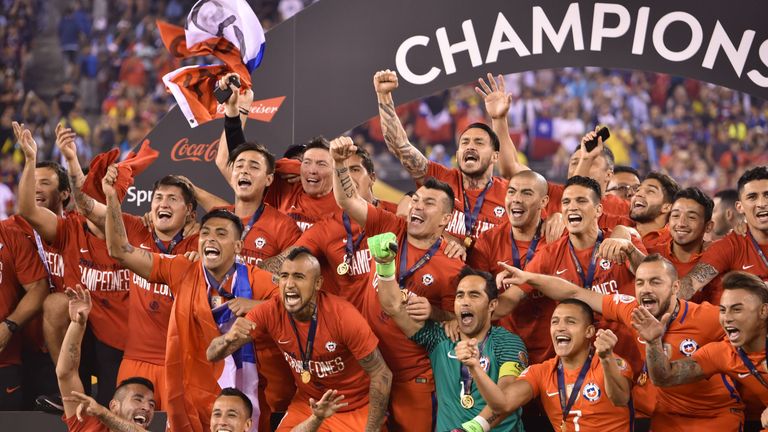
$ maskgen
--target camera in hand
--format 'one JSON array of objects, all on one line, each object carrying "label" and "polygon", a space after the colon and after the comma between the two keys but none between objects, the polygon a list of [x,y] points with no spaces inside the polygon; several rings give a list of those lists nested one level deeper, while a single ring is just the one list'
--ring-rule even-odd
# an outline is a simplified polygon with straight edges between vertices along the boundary
[{"label": "camera in hand", "polygon": [[587,152],[591,152],[598,144],[598,137],[602,139],[604,144],[610,136],[609,129],[605,126],[601,126],[596,135],[594,139],[588,140],[585,144],[585,148]]},{"label": "camera in hand", "polygon": [[[233,92],[229,85],[225,89],[221,90],[217,82],[214,89],[214,94],[219,104],[223,103],[228,100],[231,96]],[[228,84],[231,84],[240,89],[241,84],[239,78],[235,75],[231,75],[227,81]]]}]

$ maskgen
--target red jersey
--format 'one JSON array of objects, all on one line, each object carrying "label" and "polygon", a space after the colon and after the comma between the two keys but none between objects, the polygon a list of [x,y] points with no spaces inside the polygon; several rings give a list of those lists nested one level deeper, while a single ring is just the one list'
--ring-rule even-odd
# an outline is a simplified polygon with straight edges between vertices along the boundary
[{"label": "red jersey", "polygon": [[[677,271],[679,278],[682,278],[690,272],[700,260],[703,255],[703,251],[700,253],[694,254],[688,262],[682,262],[675,256],[672,250],[672,245],[673,241],[671,238],[667,241],[656,245],[648,249],[649,254],[657,253],[667,259],[673,264]],[[690,302],[699,303],[707,302],[715,305],[719,304],[720,297],[722,293],[720,286],[721,275],[719,275],[714,279],[701,290],[695,293]]]},{"label": "red jersey", "polygon": [[642,242],[647,249],[661,245],[667,242],[671,242],[672,240],[671,234],[669,230],[668,225],[666,225],[659,230],[649,232],[642,236]]},{"label": "red jersey", "polygon": [[[513,313],[500,319],[500,324],[511,332],[519,335],[523,340],[527,349],[532,364],[539,363],[554,356],[551,338],[544,336],[540,323],[548,321],[554,308],[553,301],[539,294],[527,296],[519,304]],[[496,263],[501,261],[514,266],[510,221],[507,221],[481,234],[477,241],[469,253],[467,259],[467,265],[473,268],[489,272],[495,275],[504,269]],[[526,268],[528,252],[532,242],[514,239],[518,254],[520,266]],[[545,236],[536,241],[535,252],[531,260],[542,250],[546,244]]]},{"label": "red jersey", "polygon": [[[585,281],[582,281],[578,268],[579,265],[587,278],[594,248],[578,249],[573,250],[578,261],[578,266],[571,251],[569,236],[564,236],[554,243],[548,244],[542,249],[526,267],[526,271],[543,274],[553,275],[566,280],[578,286],[585,287]],[[594,291],[604,295],[611,294],[619,294],[634,295],[634,275],[626,264],[616,264],[604,259],[597,259],[594,266],[595,270],[593,280],[589,287]],[[610,329],[619,336],[615,352],[622,357],[628,360],[635,371],[640,370],[641,366],[640,356],[628,329],[623,326],[600,319],[600,327]],[[546,339],[551,343],[548,326],[538,326],[539,338]],[[527,285],[520,288],[530,295],[536,296],[540,294]],[[638,239],[633,236],[632,241],[637,248],[645,253],[645,249]],[[549,317],[554,309],[554,302],[549,304],[550,309],[541,312],[550,314],[542,316]],[[603,230],[604,239],[610,237],[611,231]]]},{"label": "red jersey", "polygon": [[[150,283],[145,279],[131,272],[129,301],[128,326],[131,330],[125,335],[126,342],[123,358],[159,365],[165,365],[165,352],[168,327],[173,301],[170,289],[167,285],[160,283]],[[129,243],[136,247],[156,253],[183,254],[187,251],[198,251],[198,235],[184,238],[175,245],[172,250],[167,250],[171,242],[161,242],[163,250],[158,247],[152,232],[145,228],[140,218],[124,214],[123,218]]]},{"label": "red jersey", "polygon": [[69,432],[110,432],[109,428],[103,424],[95,417],[85,415],[83,416],[84,420],[80,422],[75,414],[68,418],[66,418],[63,414],[62,418],[66,425]]},{"label": "red jersey", "polygon": [[317,292],[317,320],[316,331],[308,367],[311,374],[310,382],[304,383],[300,377],[303,370],[301,350],[305,349],[311,322],[294,321],[298,335],[294,332],[289,316],[279,296],[254,308],[245,317],[257,324],[253,334],[269,335],[278,345],[292,371],[297,388],[297,396],[308,403],[310,397],[319,400],[327,389],[336,389],[345,396],[344,402],[350,404],[339,411],[349,411],[357,409],[368,404],[369,378],[358,362],[369,355],[376,349],[378,341],[365,320],[353,306],[339,297],[321,291]]},{"label": "red jersey", "polygon": [[374,198],[374,203],[376,207],[391,212],[389,213],[395,214],[397,213],[398,205],[398,203],[394,203],[392,202],[375,199]]},{"label": "red jersey", "polygon": [[[485,185],[480,189],[464,189],[462,172],[456,168],[448,168],[435,162],[429,161],[427,167],[427,177],[433,177],[451,186],[455,196],[455,203],[452,218],[445,229],[446,232],[460,239],[467,237],[465,219],[465,211],[471,215],[476,204],[485,189]],[[484,200],[478,214],[477,219],[472,227],[471,237],[477,238],[479,234],[507,220],[505,203],[508,181],[498,176],[492,176],[491,184],[484,196]],[[470,205],[465,209],[465,200]]]},{"label": "red jersey", "polygon": [[38,255],[40,255],[38,243],[38,237],[45,257],[44,265],[50,276],[50,281],[55,292],[64,292],[65,288],[64,276],[65,270],[64,260],[59,251],[43,240],[39,236],[27,221],[19,215],[13,215],[0,223],[0,224],[7,227],[19,229],[34,242]]},{"label": "red jersey", "polygon": [[[245,264],[257,265],[264,259],[276,256],[295,242],[300,237],[301,232],[293,219],[280,212],[273,207],[265,204],[262,213],[247,233],[244,239],[242,248],[239,256]],[[240,219],[246,229],[251,222],[253,214]],[[234,206],[227,206],[227,210],[234,212]]]},{"label": "red jersey", "polygon": [[598,227],[601,229],[607,229],[612,230],[618,225],[622,225],[628,227],[634,227],[636,223],[629,218],[629,217],[621,215],[611,214],[603,212],[598,219]]},{"label": "red jersey", "polygon": [[[605,377],[599,357],[595,354],[592,359],[590,368],[587,373],[579,390],[580,394],[571,408],[565,422],[567,431],[578,431],[625,432],[630,429],[630,415],[628,407],[615,407],[605,393]],[[528,383],[532,389],[534,398],[539,398],[544,409],[554,429],[559,431],[563,422],[562,409],[559,396],[557,370],[559,358],[555,357],[540,364],[531,365],[518,378]],[[569,397],[581,369],[569,370],[564,368],[564,381],[566,385],[566,395]],[[631,381],[633,372],[627,362],[616,356],[616,361],[622,376]]]},{"label": "red jersey", "polygon": [[[376,290],[378,279],[376,272],[372,271],[369,276],[364,302],[365,308],[363,313],[380,342],[380,349],[394,376],[394,380],[399,382],[408,381],[430,370],[430,362],[424,349],[404,335],[398,326],[381,308]],[[404,281],[405,288],[416,295],[427,298],[432,306],[453,313],[455,294],[459,274],[464,265],[461,260],[448,258],[444,253],[446,242],[441,242],[440,246],[429,261]],[[396,265],[399,266],[402,249],[406,251],[407,259],[405,263],[406,270],[411,269],[429,251],[417,248],[407,243],[406,233],[407,221],[392,214],[369,205],[365,231],[370,236],[392,231],[397,236],[401,251],[396,260]],[[375,269],[375,263],[372,259],[368,265]],[[396,277],[401,274],[401,270],[397,268]]]},{"label": "red jersey", "polygon": [[279,173],[299,174],[301,162],[282,158],[277,164],[276,173],[273,183],[268,187],[264,198],[265,202],[293,219],[301,230],[304,231],[318,221],[335,211],[339,209],[332,191],[321,197],[311,197],[305,193],[300,182],[291,184],[281,179]]},{"label": "red jersey", "polygon": [[[16,308],[24,292],[20,285],[28,284],[43,279],[47,279],[47,274],[34,245],[21,231],[0,226],[0,321],[7,318]],[[21,340],[19,335],[12,335],[8,344],[0,353],[0,367],[21,364]]]},{"label": "red jersey", "polygon": [[[651,417],[654,412],[682,415],[703,421],[734,409],[740,410],[744,407],[733,397],[720,376],[715,376],[706,381],[672,387],[656,388],[647,377],[644,385],[635,386],[633,393],[637,409]],[[679,310],[663,336],[664,350],[669,360],[673,361],[691,356],[701,347],[707,344],[723,340],[726,336],[719,322],[719,308],[708,303],[698,304],[678,299]],[[603,317],[608,320],[620,322],[632,332],[632,339],[636,344],[644,362],[645,360],[645,343],[631,325],[631,312],[638,307],[636,298],[626,295],[617,294],[603,297],[602,304]]]},{"label": "red jersey", "polygon": [[[601,201],[603,208],[603,213],[613,215],[626,217],[629,215],[630,203],[614,195],[604,194]],[[561,202],[565,186],[562,184],[557,184],[548,182],[548,191],[549,201],[545,210],[546,216],[556,213],[561,212]],[[608,223],[608,220],[603,221]]]},{"label": "red jersey", "polygon": [[[90,291],[93,299],[93,306],[89,318],[91,329],[98,340],[121,351],[125,348],[126,336],[128,332],[129,288],[132,273],[109,256],[105,240],[99,238],[88,230],[85,217],[75,212],[58,218],[56,241],[51,245],[60,251],[65,258],[65,286],[74,287],[78,284]],[[127,226],[127,216],[123,219]]]},{"label": "red jersey", "polygon": [[744,236],[731,232],[721,239],[711,244],[702,255],[700,262],[711,265],[722,275],[730,271],[737,270],[744,271],[755,275],[759,277],[764,281],[768,281],[768,262],[764,261],[764,257],[768,257],[768,244],[758,245],[763,257],[753,244],[751,235]]}]

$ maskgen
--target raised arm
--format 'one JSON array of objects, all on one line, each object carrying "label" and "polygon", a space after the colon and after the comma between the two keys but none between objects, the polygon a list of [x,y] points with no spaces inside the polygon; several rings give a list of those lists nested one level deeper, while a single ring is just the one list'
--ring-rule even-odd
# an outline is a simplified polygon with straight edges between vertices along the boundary
[{"label": "raised arm", "polygon": [[718,270],[710,264],[699,262],[685,276],[680,279],[680,287],[677,296],[682,299],[689,300],[694,294],[702,289],[719,274]]},{"label": "raised arm", "polygon": [[523,171],[530,170],[530,168],[519,162],[516,147],[510,136],[507,116],[510,106],[512,95],[506,93],[505,82],[503,76],[499,75],[496,81],[491,73],[487,74],[488,84],[481,78],[478,79],[479,87],[475,87],[475,91],[484,98],[486,111],[492,119],[492,128],[498,137],[500,146],[499,147],[498,165],[501,176],[508,179],[517,173]]},{"label": "raised arm", "polygon": [[660,322],[645,308],[639,307],[632,311],[632,325],[646,343],[646,359],[649,375],[653,383],[659,387],[669,387],[696,382],[706,378],[697,362],[690,358],[686,358],[670,362],[663,349],[662,336],[667,323],[670,318],[670,313],[665,314]]},{"label": "raised arm", "polygon": [[380,431],[385,420],[388,404],[392,379],[392,373],[383,358],[378,348],[375,348],[369,355],[364,358],[359,360],[359,363],[368,375],[370,380],[369,389],[369,411],[365,431],[370,432]]},{"label": "raised arm", "polygon": [[195,196],[196,200],[200,206],[204,211],[208,212],[215,208],[220,207],[224,207],[232,204],[223,199],[196,185],[194,186]]},{"label": "raised arm", "polygon": [[378,105],[382,130],[387,147],[392,154],[397,157],[416,183],[420,184],[426,175],[428,162],[426,157],[410,143],[407,135],[397,115],[391,92],[398,87],[398,80],[396,72],[386,70],[377,72],[373,78],[374,87],[377,95]]},{"label": "raised arm", "polygon": [[107,173],[102,181],[102,186],[107,202],[107,215],[105,225],[105,233],[107,246],[109,254],[123,266],[145,279],[149,279],[153,263],[153,254],[146,250],[133,247],[129,242],[122,217],[121,207],[114,186],[117,176],[117,167],[113,164],[107,169]]},{"label": "raised arm", "polygon": [[233,353],[241,347],[252,340],[251,331],[255,330],[256,326],[254,322],[242,317],[238,317],[228,332],[212,340],[206,352],[206,356],[209,361],[217,361],[222,360]]},{"label": "raised arm", "polygon": [[607,396],[614,406],[621,407],[627,406],[630,397],[631,387],[630,380],[626,377],[622,375],[617,359],[613,354],[613,350],[618,340],[617,336],[610,330],[599,329],[597,332],[594,344],[604,373],[604,383]]},{"label": "raised arm", "polygon": [[36,205],[36,181],[35,174],[37,151],[37,145],[32,136],[30,131],[17,123],[12,123],[14,133],[25,157],[25,162],[18,187],[19,211],[22,217],[28,221],[32,227],[47,243],[53,243],[56,239],[58,216],[45,207]]},{"label": "raised arm", "polygon": [[583,136],[580,145],[581,155],[573,172],[573,176],[580,176],[589,177],[591,167],[595,159],[603,153],[604,144],[601,137],[597,137],[598,144],[591,152],[587,152],[585,148],[586,142],[596,137],[597,133],[596,132],[600,126],[597,126],[594,131],[589,132]]},{"label": "raised arm", "polygon": [[345,163],[348,158],[355,154],[357,148],[350,137],[342,136],[335,139],[330,142],[330,152],[334,162],[333,187],[334,196],[338,205],[356,222],[361,226],[365,227],[368,213],[368,202],[363,199],[358,193]]},{"label": "raised arm", "polygon": [[216,166],[227,181],[229,181],[231,174],[231,167],[228,162],[230,152],[239,145],[245,142],[244,129],[248,116],[253,97],[253,93],[251,89],[246,89],[241,95],[239,88],[228,82],[231,76],[237,76],[239,80],[239,75],[235,73],[229,73],[222,77],[217,84],[221,90],[228,87],[232,90],[232,94],[228,100],[223,104],[225,110],[224,129],[220,137],[215,160]]},{"label": "raised arm", "polygon": [[314,432],[318,431],[320,426],[325,419],[333,415],[340,409],[348,405],[346,402],[342,402],[344,395],[339,395],[337,390],[327,390],[319,401],[315,401],[312,397],[309,401],[312,411],[312,415],[304,421],[292,429],[291,432]]},{"label": "raised arm", "polygon": [[[88,315],[92,307],[90,293],[78,285],[76,289],[68,288],[65,293],[69,301],[69,316],[71,321],[65,335],[56,367],[56,372],[59,389],[62,396],[69,396],[73,391],[83,393],[83,385],[78,372],[80,361],[81,345],[87,322]],[[69,401],[65,399],[63,404],[65,416],[69,418],[75,415],[78,403],[74,401]]]},{"label": "raised arm", "polygon": [[624,238],[623,235],[614,237],[613,232],[611,236],[604,240],[600,245],[598,252],[598,257],[606,259],[615,263],[622,264],[628,260],[630,269],[634,273],[645,257],[644,253],[636,247],[630,238]]},{"label": "raised arm", "polygon": [[56,144],[67,163],[72,197],[74,198],[78,211],[98,227],[103,230],[105,225],[106,215],[106,206],[83,192],[81,189],[85,179],[82,169],[77,156],[77,150],[75,142],[76,134],[70,128],[66,128],[59,124],[56,128]]}]

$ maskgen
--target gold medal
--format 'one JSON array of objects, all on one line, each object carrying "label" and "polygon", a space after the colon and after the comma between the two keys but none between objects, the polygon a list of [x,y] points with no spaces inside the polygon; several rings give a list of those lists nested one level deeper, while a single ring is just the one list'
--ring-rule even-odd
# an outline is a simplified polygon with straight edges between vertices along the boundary
[{"label": "gold medal", "polygon": [[350,268],[348,262],[344,261],[337,266],[337,274],[340,275],[344,275],[348,273]]},{"label": "gold medal", "polygon": [[465,246],[467,249],[471,247],[473,243],[473,240],[470,235],[467,238],[466,236],[463,242]]},{"label": "gold medal", "polygon": [[409,295],[409,293],[407,289],[403,289],[401,290],[400,291],[401,295],[401,299],[402,303],[407,303]]},{"label": "gold medal", "polygon": [[212,309],[214,309],[222,305],[222,297],[220,296],[211,296],[210,303]]},{"label": "gold medal", "polygon": [[301,375],[301,379],[302,383],[306,384],[310,382],[311,378],[311,375],[309,371],[305,370],[303,370],[300,375]]},{"label": "gold medal", "polygon": [[648,376],[646,372],[644,372],[638,377],[637,382],[639,386],[643,386],[646,384],[648,377]]},{"label": "gold medal", "polygon": [[469,394],[466,394],[461,397],[460,402],[463,408],[467,409],[471,409],[474,405],[474,401],[473,397]]},{"label": "gold medal", "polygon": [[567,430],[566,426],[566,422],[563,420],[561,424],[560,430],[562,431],[560,432],[566,432]]}]

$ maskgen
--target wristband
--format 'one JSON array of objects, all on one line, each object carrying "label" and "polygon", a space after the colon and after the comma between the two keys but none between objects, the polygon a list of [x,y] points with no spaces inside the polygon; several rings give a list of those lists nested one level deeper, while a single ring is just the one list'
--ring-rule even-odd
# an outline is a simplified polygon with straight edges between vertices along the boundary
[{"label": "wristband", "polygon": [[243,115],[248,115],[250,113],[249,109],[241,107],[239,109],[239,113]]},{"label": "wristband", "polygon": [[396,271],[395,261],[391,261],[387,263],[376,263],[376,271],[380,278],[386,280],[394,280],[394,276]]},{"label": "wristband", "polygon": [[471,420],[462,424],[461,426],[465,431],[470,432],[490,432],[490,424],[482,417],[478,415]]}]

